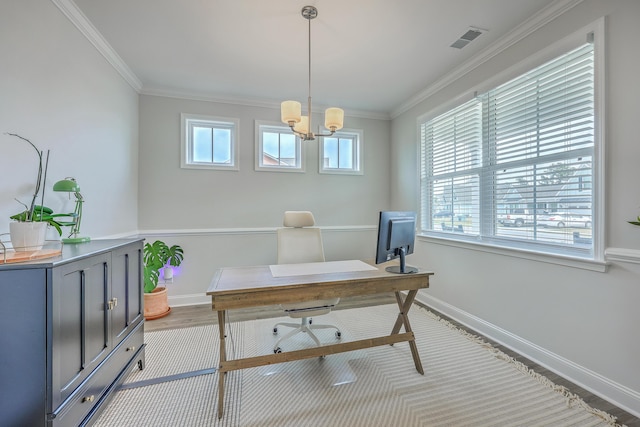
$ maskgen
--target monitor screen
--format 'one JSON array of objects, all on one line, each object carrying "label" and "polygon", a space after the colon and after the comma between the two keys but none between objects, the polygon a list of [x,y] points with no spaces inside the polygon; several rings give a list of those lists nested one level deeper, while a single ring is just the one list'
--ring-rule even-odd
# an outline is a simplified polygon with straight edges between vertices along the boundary
[{"label": "monitor screen", "polygon": [[379,218],[376,258],[376,264],[383,263],[400,257],[400,265],[387,267],[385,270],[396,273],[412,273],[417,272],[417,268],[406,266],[405,261],[405,256],[413,253],[416,227],[416,213],[403,211],[381,211]]}]

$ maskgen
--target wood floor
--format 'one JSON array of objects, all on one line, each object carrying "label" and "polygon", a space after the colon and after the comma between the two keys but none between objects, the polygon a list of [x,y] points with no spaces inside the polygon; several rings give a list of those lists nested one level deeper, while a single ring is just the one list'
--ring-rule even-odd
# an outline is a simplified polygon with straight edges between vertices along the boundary
[{"label": "wood floor", "polygon": [[[554,383],[565,387],[575,394],[579,396],[592,407],[602,410],[616,417],[619,423],[628,427],[640,427],[640,419],[630,414],[589,392],[503,346],[483,336],[481,337],[508,355],[519,361],[538,373],[547,377]],[[145,332],[204,325],[217,323],[217,317],[209,304],[183,307],[173,307],[171,313],[163,318],[145,322]],[[263,307],[240,310],[234,310],[227,312],[231,322],[278,317],[282,317],[282,310],[277,306],[267,306]],[[336,309],[345,309],[386,304],[395,304],[395,297],[391,295],[375,295],[370,297],[364,297],[342,298]],[[464,330],[476,335],[481,335],[434,310],[429,307],[425,307]]]}]

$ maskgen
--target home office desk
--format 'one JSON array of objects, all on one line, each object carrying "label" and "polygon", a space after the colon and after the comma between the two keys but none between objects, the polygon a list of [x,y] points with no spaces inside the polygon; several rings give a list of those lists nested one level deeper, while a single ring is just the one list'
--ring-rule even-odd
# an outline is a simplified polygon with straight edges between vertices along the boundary
[{"label": "home office desk", "polygon": [[[207,293],[212,299],[212,309],[217,312],[220,339],[218,418],[222,418],[224,403],[224,380],[226,372],[230,371],[322,356],[408,341],[416,369],[420,374],[424,374],[415,342],[415,338],[408,319],[408,314],[418,290],[429,286],[429,277],[434,273],[420,269],[417,273],[407,274],[395,274],[386,272],[385,268],[389,263],[378,266],[367,265],[359,261],[345,261],[359,264],[365,268],[358,271],[321,272],[312,268],[307,271],[312,274],[274,275],[270,266],[222,268],[215,273]],[[231,360],[227,360],[225,341],[225,319],[227,310],[299,302],[311,300],[376,294],[394,291],[399,309],[397,318],[389,335],[280,353]],[[314,264],[331,267],[331,262],[326,263],[310,263],[310,267]],[[401,291],[408,291],[406,297],[402,296]],[[404,327],[405,333],[400,333],[400,327]],[[337,261],[333,265],[345,262]]]}]

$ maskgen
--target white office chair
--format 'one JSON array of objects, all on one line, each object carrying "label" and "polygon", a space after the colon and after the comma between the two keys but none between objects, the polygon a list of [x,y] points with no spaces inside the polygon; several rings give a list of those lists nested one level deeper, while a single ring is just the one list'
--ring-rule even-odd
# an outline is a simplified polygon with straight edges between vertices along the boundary
[{"label": "white office chair", "polygon": [[[325,262],[321,232],[319,228],[314,227],[315,221],[312,213],[308,211],[286,211],[284,215],[283,228],[277,229],[277,264],[288,264],[314,262]],[[321,329],[336,329],[335,335],[338,339],[342,336],[340,331],[336,326],[312,324],[311,316],[315,316],[327,314],[338,304],[339,298],[332,299],[307,301],[299,303],[284,304],[280,305],[290,318],[301,319],[301,323],[293,323],[281,322],[274,325],[273,330],[275,336],[278,332],[278,326],[295,328],[279,339],[274,346],[274,353],[281,353],[280,342],[300,332],[307,333],[315,342],[320,347],[320,341],[312,330]]]}]

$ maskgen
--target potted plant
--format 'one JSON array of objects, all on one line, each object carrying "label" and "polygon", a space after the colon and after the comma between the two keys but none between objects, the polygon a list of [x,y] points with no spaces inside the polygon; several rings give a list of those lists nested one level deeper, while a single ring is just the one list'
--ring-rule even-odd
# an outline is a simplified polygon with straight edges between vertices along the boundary
[{"label": "potted plant", "polygon": [[146,320],[151,320],[163,317],[169,314],[171,310],[168,304],[166,287],[158,287],[158,283],[160,276],[160,270],[164,268],[164,278],[168,279],[173,277],[171,267],[176,267],[180,265],[184,258],[183,249],[178,245],[173,245],[170,247],[163,241],[157,240],[152,243],[145,243],[143,251],[144,269],[143,273],[144,283],[144,315]]},{"label": "potted plant", "polygon": [[[55,218],[67,214],[54,214],[52,210],[43,205],[45,190],[49,151],[47,151],[46,159],[43,159],[44,152],[40,150],[29,140],[19,135],[11,133],[6,134],[16,137],[28,143],[37,153],[39,164],[35,189],[30,204],[28,205],[16,199],[25,209],[20,212],[10,216],[10,234],[13,247],[15,251],[29,251],[40,250],[44,243],[47,226],[52,225],[60,235],[62,234],[61,225]],[[35,204],[40,196],[40,205]]]}]

